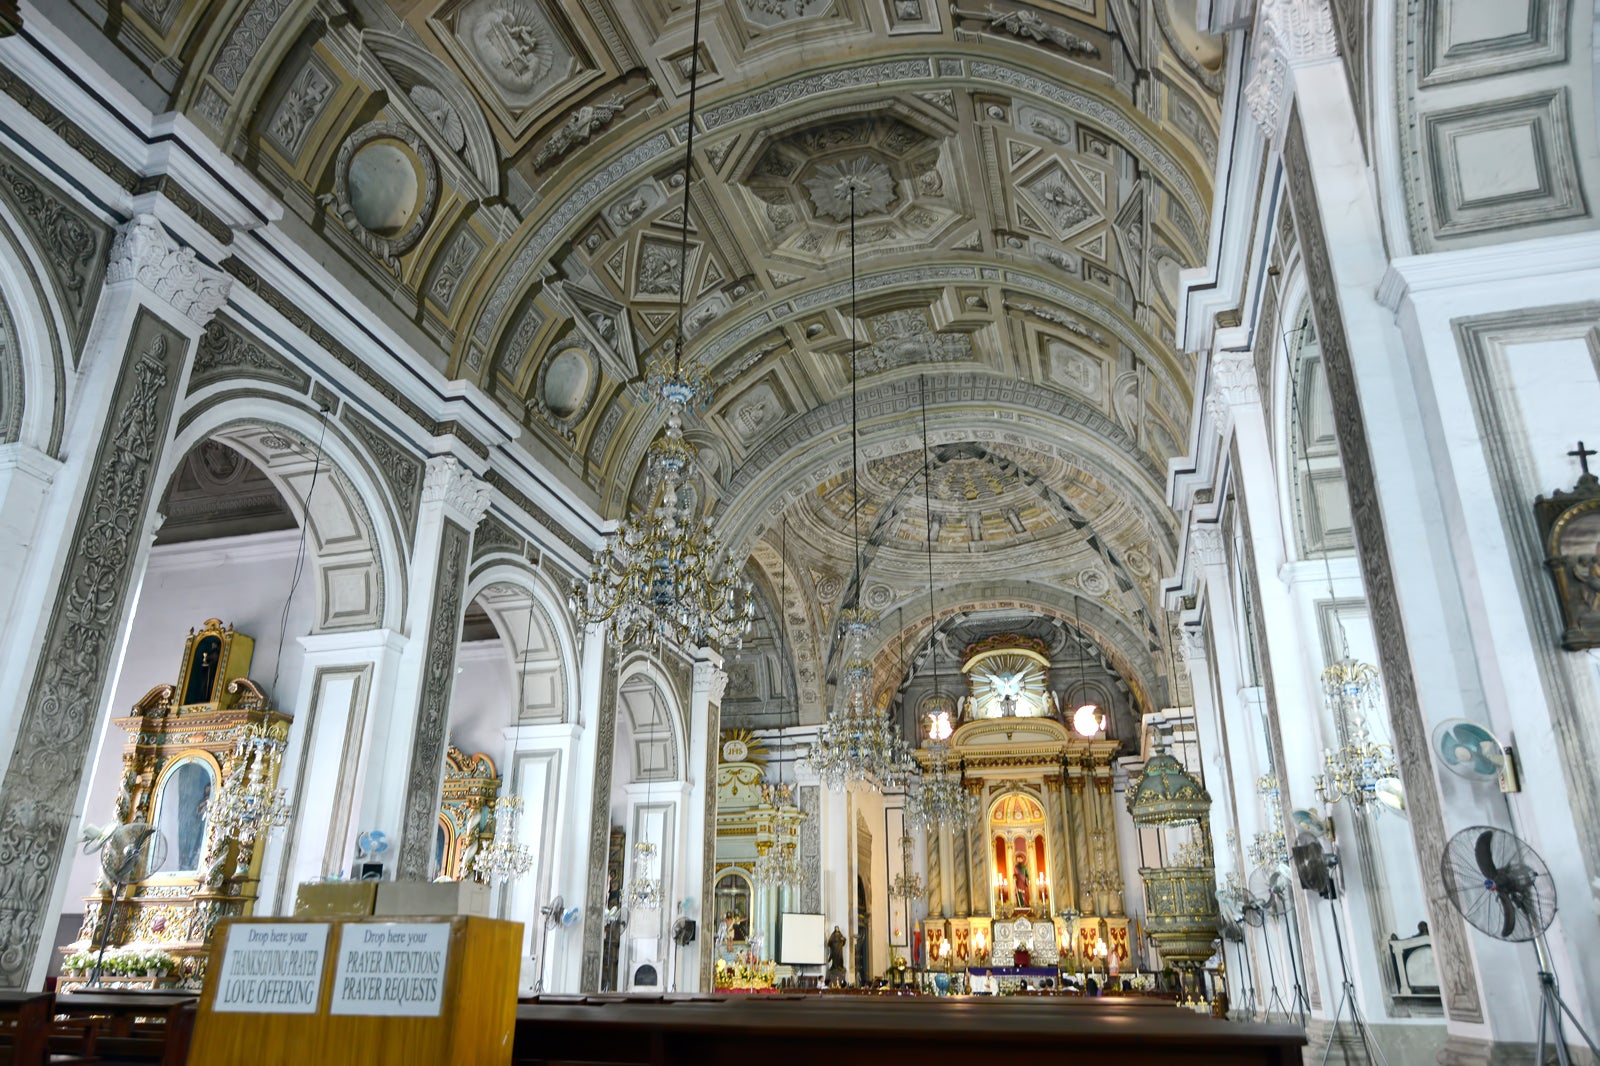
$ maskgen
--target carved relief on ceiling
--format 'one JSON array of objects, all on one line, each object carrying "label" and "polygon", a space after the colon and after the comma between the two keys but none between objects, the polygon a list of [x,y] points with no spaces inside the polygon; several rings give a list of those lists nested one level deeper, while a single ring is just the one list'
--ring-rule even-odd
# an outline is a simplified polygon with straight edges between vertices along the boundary
[{"label": "carved relief on ceiling", "polygon": [[954,151],[944,133],[917,119],[902,104],[876,114],[833,118],[753,141],[744,150],[736,184],[747,227],[774,257],[817,267],[848,254],[848,234],[853,192],[857,244],[877,252],[896,247],[923,247],[970,215],[954,175]]}]

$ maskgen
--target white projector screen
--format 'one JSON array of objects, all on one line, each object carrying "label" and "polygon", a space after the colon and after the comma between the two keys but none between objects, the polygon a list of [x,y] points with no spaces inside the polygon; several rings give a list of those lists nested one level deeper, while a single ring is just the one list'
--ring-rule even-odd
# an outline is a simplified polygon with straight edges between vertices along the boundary
[{"label": "white projector screen", "polygon": [[824,917],[820,914],[782,913],[780,917],[779,938],[779,962],[786,965],[823,965],[826,961],[826,937],[824,931]]}]

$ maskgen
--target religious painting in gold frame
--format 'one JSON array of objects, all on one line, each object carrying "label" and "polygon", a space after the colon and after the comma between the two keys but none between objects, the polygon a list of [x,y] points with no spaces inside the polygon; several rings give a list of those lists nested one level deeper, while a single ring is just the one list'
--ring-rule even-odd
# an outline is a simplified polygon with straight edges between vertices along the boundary
[{"label": "religious painting in gold frame", "polygon": [[1562,620],[1561,645],[1566,650],[1581,650],[1600,647],[1600,481],[1587,471],[1587,453],[1580,442],[1579,452],[1584,452],[1585,471],[1572,491],[1554,493],[1548,497],[1538,497],[1534,506],[1545,553],[1544,563],[1554,585]]}]

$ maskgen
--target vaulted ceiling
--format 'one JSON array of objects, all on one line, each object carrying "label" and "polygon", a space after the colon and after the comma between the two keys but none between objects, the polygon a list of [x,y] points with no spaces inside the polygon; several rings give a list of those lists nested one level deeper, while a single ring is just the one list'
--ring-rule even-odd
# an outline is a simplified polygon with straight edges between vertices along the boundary
[{"label": "vaulted ceiling", "polygon": [[[920,415],[925,403],[933,453],[932,504],[941,609],[1013,604],[1059,616],[1075,594],[1094,605],[1093,634],[1140,692],[1163,693],[1171,664],[1154,585],[1172,561],[1176,531],[1163,501],[1167,462],[1183,451],[1192,401],[1190,362],[1173,348],[1177,271],[1205,258],[1222,77],[1220,44],[1194,30],[1194,0],[705,0],[690,206],[685,358],[716,383],[716,401],[687,427],[704,460],[697,490],[776,599],[781,570],[792,601],[780,610],[805,716],[820,712],[831,615],[851,588],[850,348],[857,337],[863,490],[859,517],[870,557],[860,594],[875,609],[927,607]],[[430,343],[443,370],[478,383],[524,423],[527,433],[591,487],[606,514],[621,516],[661,417],[639,390],[644,358],[673,336],[677,306],[692,5],[684,0],[234,0],[130,0],[110,28],[177,105],[280,196],[306,235]],[[858,298],[850,315],[848,181],[857,191]]]}]

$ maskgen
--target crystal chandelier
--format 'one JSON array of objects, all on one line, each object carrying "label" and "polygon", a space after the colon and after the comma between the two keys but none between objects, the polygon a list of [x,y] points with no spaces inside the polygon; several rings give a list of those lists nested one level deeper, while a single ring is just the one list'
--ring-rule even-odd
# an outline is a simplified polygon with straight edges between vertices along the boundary
[{"label": "crystal chandelier", "polygon": [[488,847],[479,849],[473,856],[468,868],[477,882],[494,881],[501,884],[525,876],[532,868],[535,859],[531,848],[518,840],[517,824],[524,805],[521,796],[505,795],[495,800],[492,807],[494,819],[493,841]]},{"label": "crystal chandelier", "polygon": [[1373,741],[1368,730],[1367,714],[1377,708],[1378,672],[1372,665],[1347,657],[1330,665],[1322,674],[1325,699],[1342,742],[1338,750],[1324,750],[1325,771],[1317,776],[1315,785],[1318,796],[1326,804],[1332,805],[1347,800],[1360,811],[1372,804],[1377,811],[1391,803],[1398,769],[1391,746]]},{"label": "crystal chandelier", "polygon": [[952,766],[948,743],[935,741],[930,744],[923,770],[911,787],[906,799],[905,816],[908,826],[926,830],[945,828],[960,830],[967,826],[978,813],[979,798],[967,789],[959,765]]},{"label": "crystal chandelier", "polygon": [[205,816],[215,840],[234,839],[244,846],[240,854],[247,853],[250,846],[262,833],[285,827],[292,812],[292,805],[287,801],[285,790],[277,785],[283,752],[286,746],[287,726],[281,723],[271,725],[260,723],[241,727],[236,736],[229,775],[206,806]]},{"label": "crystal chandelier", "polygon": [[902,872],[895,877],[891,886],[891,893],[905,900],[905,919],[909,926],[913,921],[913,902],[923,897],[926,891],[926,887],[923,877],[912,869],[912,838],[908,835],[902,835],[900,842],[902,857]]},{"label": "crystal chandelier", "polygon": [[808,816],[793,803],[793,786],[782,783],[782,761],[779,761],[779,782],[762,786],[763,802],[756,807],[757,857],[752,869],[752,878],[758,886],[798,889],[806,880],[807,871],[799,855],[799,827]]},{"label": "crystal chandelier", "polygon": [[856,333],[856,180],[849,179],[851,302],[851,506],[855,601],[839,613],[839,628],[842,666],[838,682],[835,708],[819,730],[817,740],[807,755],[807,763],[831,791],[857,787],[879,791],[903,786],[916,771],[915,759],[894,723],[888,708],[873,705],[874,668],[866,646],[877,620],[876,614],[858,603],[863,568],[859,532],[858,419],[858,351]]},{"label": "crystal chandelier", "polygon": [[631,910],[657,910],[661,905],[661,880],[656,871],[657,846],[652,842],[641,840],[633,845],[632,869],[626,892],[626,902]]},{"label": "crystal chandelier", "polygon": [[[620,645],[655,647],[663,638],[685,645],[740,646],[755,614],[750,582],[741,580],[733,563],[719,564],[722,548],[709,515],[697,519],[689,482],[698,453],[682,434],[682,416],[710,404],[713,392],[701,372],[684,367],[684,311],[687,288],[691,174],[696,104],[696,71],[692,65],[683,178],[682,224],[678,263],[678,300],[676,333],[646,367],[644,395],[666,413],[666,428],[646,453],[645,504],[612,533],[594,561],[588,581],[574,584],[569,601],[581,626],[605,625],[612,640]],[[695,39],[699,38],[700,4],[695,7]]]},{"label": "crystal chandelier", "polygon": [[935,709],[928,717],[928,753],[920,774],[911,782],[906,800],[905,817],[909,825],[926,830],[941,828],[962,830],[978,814],[979,798],[968,791],[964,778],[964,763],[952,767],[949,740],[953,732],[948,702],[941,692],[936,636],[937,618],[933,557],[933,528],[931,510],[931,456],[928,437],[925,380],[919,376],[919,401],[921,410],[926,541],[925,547],[930,617],[929,647],[934,691],[930,705]]},{"label": "crystal chandelier", "polygon": [[1257,793],[1263,797],[1268,828],[1255,833],[1247,850],[1252,865],[1256,867],[1273,866],[1289,861],[1289,851],[1282,823],[1281,791],[1276,775],[1268,774],[1260,777],[1257,782]]}]

